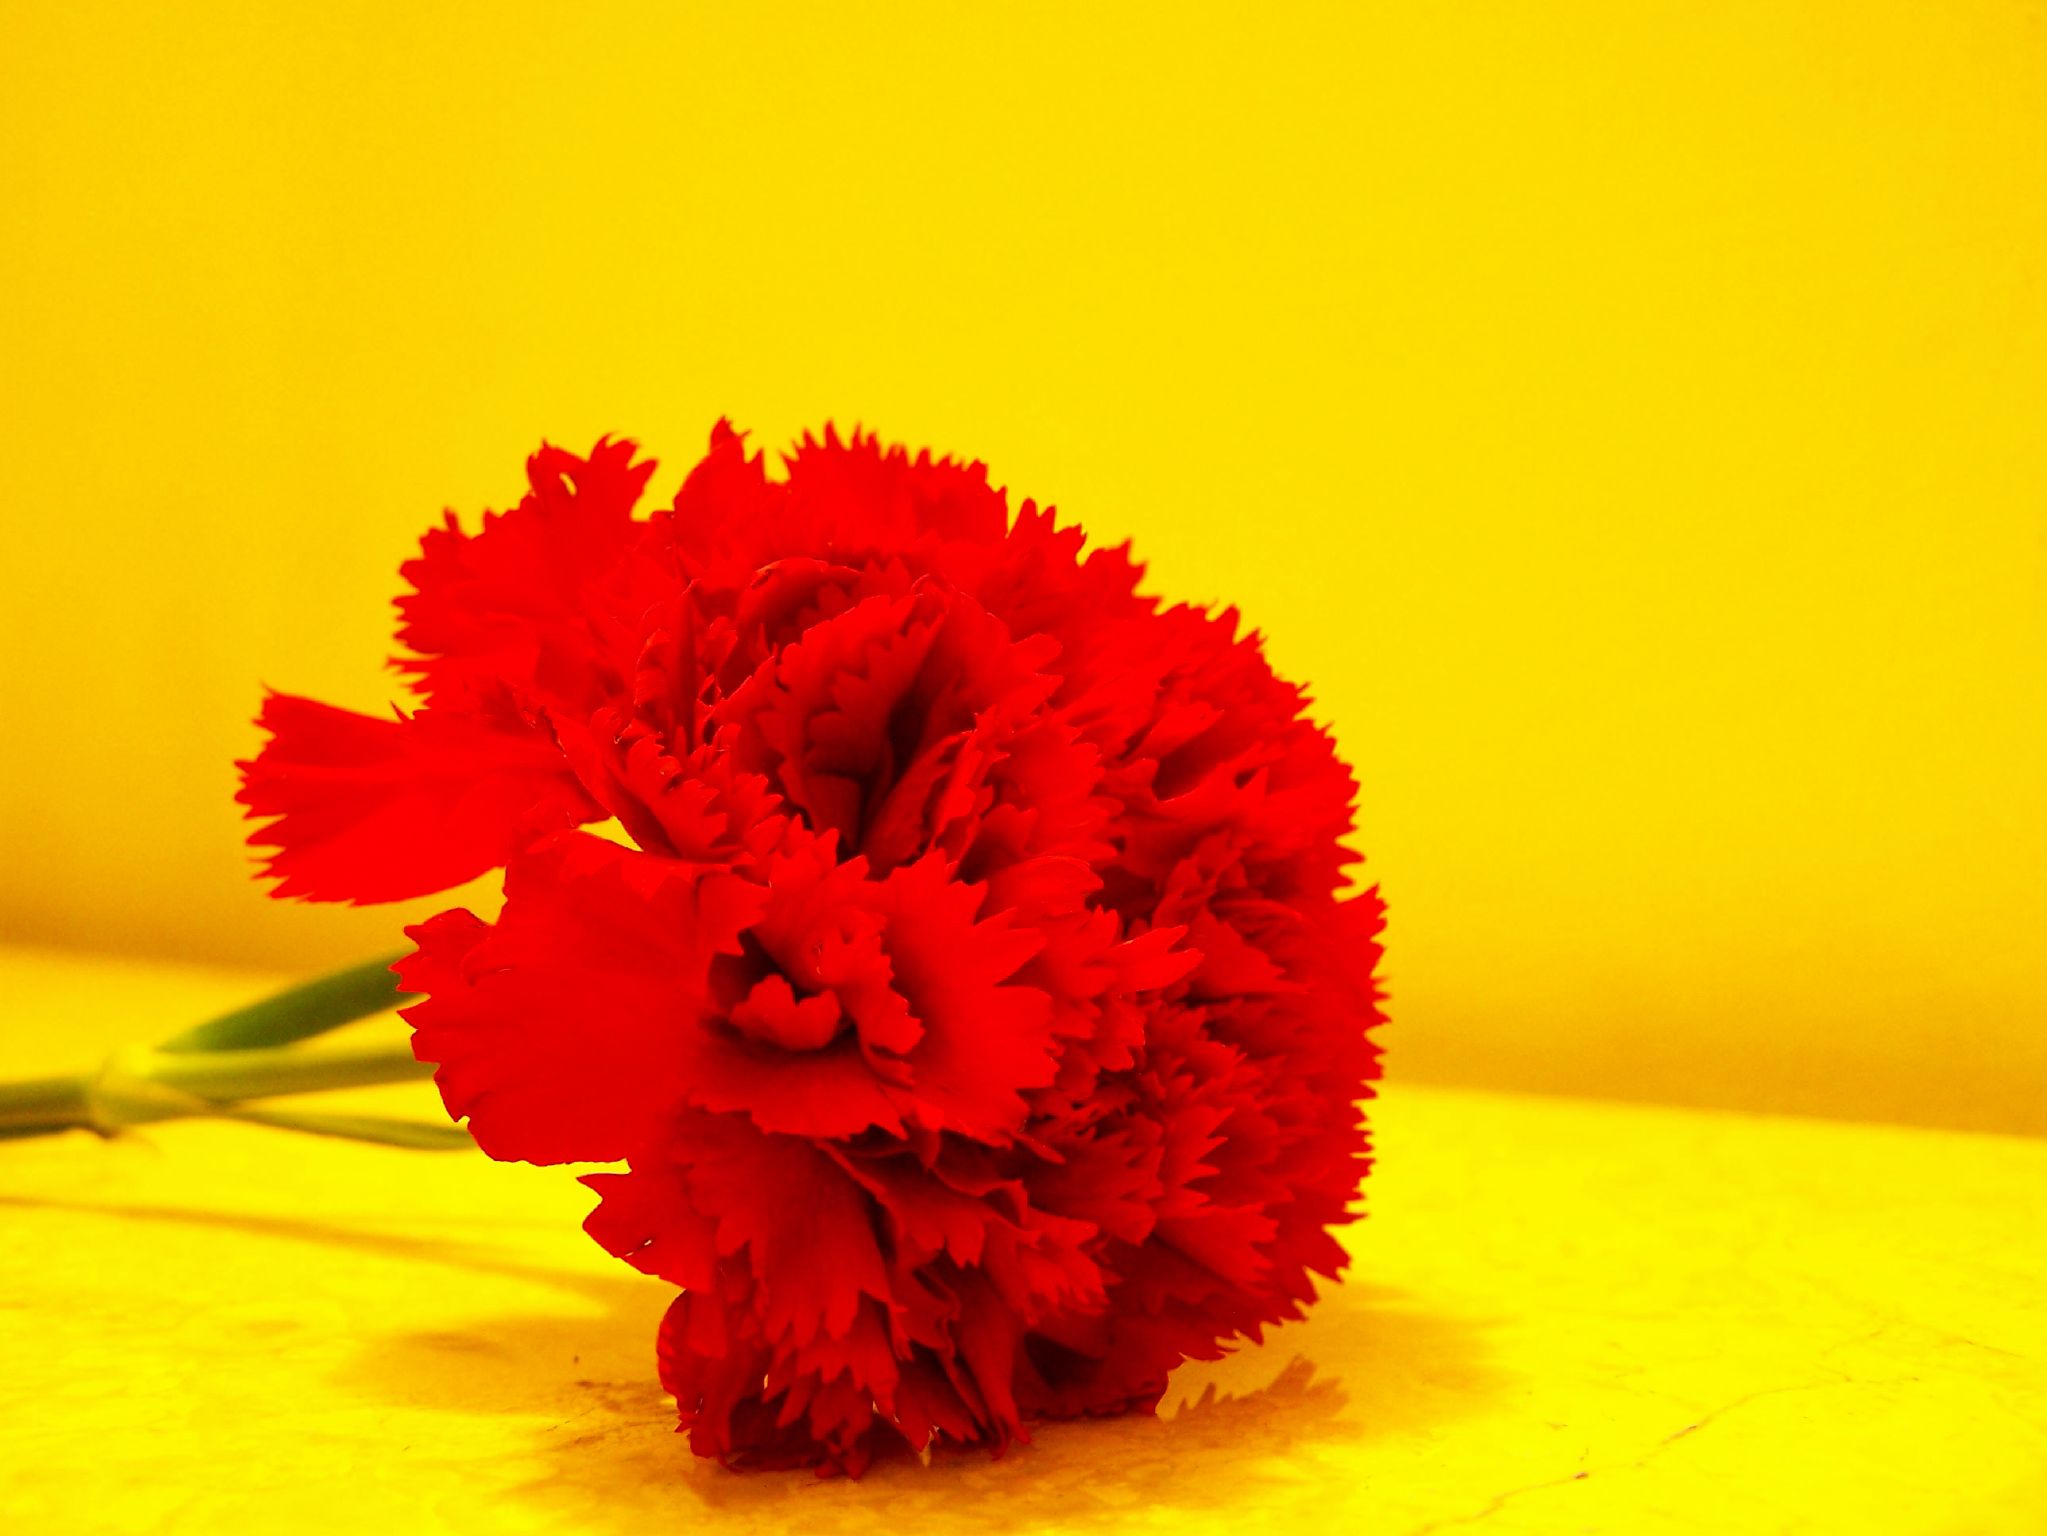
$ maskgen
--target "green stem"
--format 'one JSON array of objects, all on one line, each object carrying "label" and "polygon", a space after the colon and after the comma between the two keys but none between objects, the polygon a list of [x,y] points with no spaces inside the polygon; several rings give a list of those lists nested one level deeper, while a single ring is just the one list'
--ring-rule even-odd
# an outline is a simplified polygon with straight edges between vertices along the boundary
[{"label": "green stem", "polygon": [[390,1145],[436,1147],[469,1145],[466,1134],[449,1125],[261,1107],[250,1104],[283,1096],[416,1080],[433,1074],[402,1042],[302,1044],[298,1042],[395,1005],[400,997],[387,960],[378,960],[294,988],[180,1034],[154,1049],[137,1045],[117,1052],[95,1071],[0,1085],[0,1141],[82,1128],[110,1136],[134,1125],[179,1118],[217,1117]]},{"label": "green stem", "polygon": [[334,972],[220,1016],[161,1043],[157,1049],[167,1052],[221,1051],[280,1045],[319,1034],[346,1023],[397,1007],[403,996],[391,968],[398,957],[386,957]]},{"label": "green stem", "polygon": [[0,1085],[0,1138],[34,1135],[79,1126],[92,1126],[91,1076],[43,1078]]},{"label": "green stem", "polygon": [[207,1100],[230,1101],[408,1081],[432,1076],[433,1065],[417,1061],[408,1046],[399,1043],[361,1046],[218,1051],[196,1054],[147,1053],[146,1079]]},{"label": "green stem", "polygon": [[409,1081],[431,1076],[432,1064],[418,1062],[403,1043],[180,1054],[134,1048],[118,1053],[96,1072],[0,1085],[0,1136],[32,1135],[83,1127],[110,1134],[129,1126],[208,1113],[247,1101],[329,1090]]}]

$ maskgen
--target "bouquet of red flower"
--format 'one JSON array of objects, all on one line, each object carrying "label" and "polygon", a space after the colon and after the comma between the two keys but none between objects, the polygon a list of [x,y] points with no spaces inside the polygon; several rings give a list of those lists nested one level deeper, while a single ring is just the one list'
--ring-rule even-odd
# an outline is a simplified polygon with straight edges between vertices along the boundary
[{"label": "bouquet of red flower", "polygon": [[469,535],[450,517],[406,567],[400,639],[420,707],[385,719],[273,694],[242,790],[279,896],[372,903],[442,890],[503,866],[506,900],[494,923],[455,909],[408,930],[417,950],[398,965],[418,1056],[492,1158],[626,1166],[584,1178],[601,1196],[587,1228],[610,1252],[681,1289],[660,1330],[659,1367],[697,1451],[731,1463],[859,1472],[877,1453],[1021,1438],[1030,1419],[1150,1409],[1174,1367],[1299,1312],[1346,1258],[1336,1239],[1369,1161],[1359,1104],[1375,1075],[1377,894],[1341,897],[1354,779],[1236,619],[1138,596],[1139,567],[1026,501],[1013,517],[982,468],[827,433],[798,447],[778,480],[723,422],[667,512],[633,516],[652,467],[626,442],[533,457],[526,499]]}]

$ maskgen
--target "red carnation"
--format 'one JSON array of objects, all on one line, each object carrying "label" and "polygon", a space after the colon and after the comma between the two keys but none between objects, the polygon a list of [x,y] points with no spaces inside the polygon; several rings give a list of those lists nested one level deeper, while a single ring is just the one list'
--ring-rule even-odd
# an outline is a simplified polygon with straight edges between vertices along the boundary
[{"label": "red carnation", "polygon": [[[1346,1258],[1335,1238],[1369,1162],[1359,1103],[1375,1073],[1377,894],[1340,898],[1355,781],[1235,618],[1141,598],[1126,549],[1095,550],[1028,501],[1013,519],[982,468],[834,435],[801,443],[778,482],[723,422],[667,513],[632,516],[651,469],[627,442],[533,457],[527,498],[468,535],[450,517],[406,567],[400,636],[420,708],[385,719],[273,695],[242,792],[281,895],[365,903],[434,892],[503,865],[506,903],[495,924],[454,909],[410,930],[418,950],[400,965],[418,1054],[490,1156],[542,1163],[624,1161],[629,1171],[595,1174],[590,1232],[615,1255],[682,1288],[660,1332],[660,1369],[697,1451],[731,1463],[859,1471],[876,1453],[937,1442],[1007,1444],[1031,1419],[1151,1408],[1174,1366],[1299,1312]],[[616,818],[632,846],[579,829]]]}]

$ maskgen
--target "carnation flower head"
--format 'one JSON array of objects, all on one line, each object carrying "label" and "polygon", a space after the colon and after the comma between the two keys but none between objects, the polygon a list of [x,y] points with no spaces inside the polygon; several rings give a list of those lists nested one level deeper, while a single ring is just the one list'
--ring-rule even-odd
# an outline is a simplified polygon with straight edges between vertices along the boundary
[{"label": "carnation flower head", "polygon": [[799,443],[779,477],[722,421],[667,512],[634,515],[652,468],[627,441],[534,455],[525,499],[466,533],[451,514],[405,567],[399,638],[418,707],[382,718],[272,694],[241,791],[278,896],[372,903],[442,890],[502,866],[505,900],[495,922],[455,909],[407,930],[417,951],[399,964],[417,1054],[494,1159],[625,1165],[584,1179],[600,1196],[587,1230],[626,1263],[681,1288],[659,1331],[659,1369],[696,1451],[733,1464],[859,1472],[876,1454],[1025,1438],[1030,1420],[1153,1408],[1173,1368],[1297,1315],[1347,1262],[1337,1238],[1370,1160],[1360,1103],[1377,1073],[1377,892],[1343,895],[1354,778],[1236,618],[1139,595],[1140,567],[1026,500],[1013,515],[982,467],[827,432]]}]

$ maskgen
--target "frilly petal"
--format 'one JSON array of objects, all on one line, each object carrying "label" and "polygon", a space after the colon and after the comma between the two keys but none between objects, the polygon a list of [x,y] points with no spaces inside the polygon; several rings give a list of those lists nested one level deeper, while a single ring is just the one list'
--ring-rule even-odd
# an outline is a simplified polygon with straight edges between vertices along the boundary
[{"label": "frilly petal", "polygon": [[270,737],[254,759],[238,764],[243,779],[238,801],[265,824],[250,835],[250,844],[269,849],[264,866],[278,896],[363,903],[399,900],[457,886],[503,863],[537,837],[601,815],[563,762],[551,734],[503,701],[462,711],[434,709],[386,718],[360,714],[299,697],[273,692],[257,721]]}]

